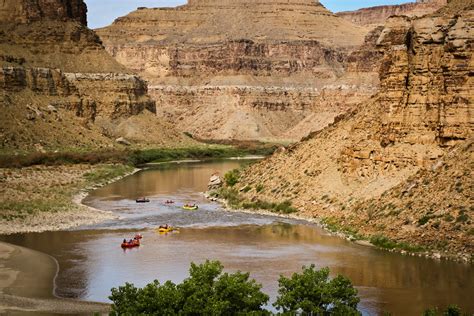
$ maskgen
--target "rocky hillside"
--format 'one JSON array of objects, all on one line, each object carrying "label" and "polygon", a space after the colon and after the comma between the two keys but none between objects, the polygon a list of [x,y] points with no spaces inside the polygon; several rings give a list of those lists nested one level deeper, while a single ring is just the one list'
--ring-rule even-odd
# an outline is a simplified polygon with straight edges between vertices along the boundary
[{"label": "rocky hillside", "polygon": [[[277,201],[291,200],[303,215],[330,219],[366,235],[385,235],[397,241],[411,242],[461,256],[471,256],[474,244],[471,202],[472,190],[472,164],[466,162],[473,158],[470,142],[474,128],[472,114],[474,107],[472,89],[473,55],[473,1],[452,1],[447,9],[423,18],[394,17],[388,21],[376,42],[377,49],[384,52],[380,69],[380,90],[370,102],[361,103],[354,111],[340,118],[338,122],[320,132],[314,133],[304,141],[252,167],[242,175],[240,186],[248,191],[245,195],[248,200]],[[432,197],[429,188],[434,188],[443,194],[436,198]],[[420,202],[411,194],[420,193]],[[401,233],[400,222],[405,223]],[[443,217],[454,220],[441,221]],[[435,235],[438,242],[432,243]]]},{"label": "rocky hillside", "polygon": [[314,0],[257,1],[239,0],[225,1],[193,0],[186,5],[175,8],[142,8],[116,20],[111,26],[97,30],[107,49],[119,62],[136,71],[150,82],[150,93],[158,103],[158,111],[178,123],[182,130],[206,139],[253,139],[266,140],[285,139],[296,140],[314,130],[318,130],[333,122],[334,118],[347,110],[348,105],[364,100],[374,93],[378,80],[372,73],[352,73],[347,71],[346,64],[350,54],[364,42],[367,29],[356,26],[335,15]]},{"label": "rocky hillside", "polygon": [[420,17],[427,14],[433,13],[447,4],[447,0],[418,0],[415,2],[398,5],[388,5],[365,8],[354,11],[339,12],[337,15],[351,22],[360,26],[370,27],[374,27],[385,24],[386,20],[391,16],[397,15],[399,16]]},{"label": "rocky hillside", "polygon": [[[98,36],[87,28],[86,6],[82,0],[72,1],[61,1],[5,0],[0,5],[0,68],[1,110],[3,114],[0,119],[0,148],[6,151],[17,150],[52,150],[79,147],[95,148],[117,146],[114,139],[132,135],[130,142],[146,144],[161,144],[173,141],[180,141],[185,138],[170,125],[157,118],[155,102],[149,97],[147,83],[121,65],[106,52]],[[133,134],[123,128],[111,127],[119,125],[128,120],[134,120]],[[163,132],[146,134],[146,130],[162,128]],[[143,123],[135,122],[139,113]]]}]

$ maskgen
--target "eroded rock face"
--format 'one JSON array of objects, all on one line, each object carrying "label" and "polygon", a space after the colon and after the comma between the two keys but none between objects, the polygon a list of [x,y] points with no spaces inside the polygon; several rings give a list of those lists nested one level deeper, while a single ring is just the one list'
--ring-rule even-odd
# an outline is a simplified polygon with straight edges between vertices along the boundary
[{"label": "eroded rock face", "polygon": [[[204,139],[295,139],[328,124],[347,107],[343,103],[351,104],[370,97],[377,82],[375,72],[346,77],[346,62],[351,51],[362,44],[366,31],[340,19],[314,0],[254,1],[243,0],[233,1],[217,1],[195,0],[186,5],[172,9],[152,9],[142,8],[116,20],[111,26],[98,30],[107,50],[120,62],[141,74],[150,82],[150,92],[158,103],[158,112],[166,114],[171,120],[179,122],[182,129]],[[351,90],[335,102],[326,101],[321,91],[330,90],[334,86],[344,86]],[[312,126],[308,123],[317,111],[321,112],[323,118]],[[298,124],[302,130],[297,132],[290,131]]]},{"label": "eroded rock face", "polygon": [[161,105],[156,109],[164,116],[177,121],[185,131],[200,139],[210,139],[271,140],[277,137],[281,139],[290,140],[300,139],[312,131],[319,130],[332,123],[337,116],[343,114],[360,100],[366,98],[377,90],[367,87],[363,90],[358,86],[342,85],[325,86],[322,88],[233,86],[166,86],[150,86],[150,95]]},{"label": "eroded rock face", "polygon": [[28,23],[43,20],[76,21],[84,25],[87,25],[87,7],[82,0],[3,0],[0,4],[0,23]]},{"label": "eroded rock face", "polygon": [[[465,162],[472,154],[472,140],[474,128],[472,113],[474,109],[472,73],[473,69],[473,10],[448,10],[441,13],[416,19],[395,16],[389,20],[376,41],[375,48],[383,53],[380,63],[380,90],[371,101],[360,104],[357,110],[347,114],[336,123],[321,131],[314,133],[304,141],[248,169],[242,177],[241,186],[264,187],[264,191],[251,190],[245,195],[252,200],[278,201],[291,200],[306,216],[335,219],[342,226],[357,227],[364,235],[382,234],[396,240],[433,246],[433,239],[442,240],[443,249],[451,252],[462,251],[461,256],[472,254],[472,246],[465,247],[466,241],[473,245],[473,237],[468,233],[473,225],[466,222],[456,229],[454,222],[426,226],[423,217],[433,218],[435,210],[443,210],[443,216],[464,218],[465,208],[470,191],[466,194],[460,192],[470,174],[469,166],[459,165],[459,181],[447,175],[458,171],[444,172],[442,179],[435,180],[440,172],[429,172],[439,169],[444,159],[459,159]],[[450,188],[452,194],[443,194],[443,199],[430,199],[428,191],[424,191],[421,204],[409,195],[410,190],[421,193],[422,189],[412,187],[414,177],[417,186]],[[453,1],[452,6],[461,7],[462,1]],[[407,229],[400,233],[400,225],[405,225]],[[406,190],[409,198],[400,196]],[[460,152],[463,147],[462,157],[455,158]],[[450,168],[457,166],[455,162],[449,164]]]},{"label": "eroded rock face", "polygon": [[[28,0],[14,1],[6,0],[0,3],[0,98],[0,105],[2,112],[0,123],[1,148],[35,150],[35,148],[49,149],[53,148],[87,146],[88,148],[116,146],[114,139],[125,137],[134,143],[161,144],[183,140],[184,136],[175,130],[173,126],[156,117],[155,102],[147,95],[147,83],[120,64],[106,52],[98,36],[85,26],[86,6],[82,0],[67,1],[57,0]],[[59,110],[49,111],[50,106]],[[161,129],[166,131],[155,132]]]},{"label": "eroded rock face", "polygon": [[65,77],[77,87],[79,93],[84,99],[93,101],[96,105],[96,111],[94,114],[93,121],[98,116],[113,119],[127,117],[139,114],[146,110],[152,113],[156,113],[155,101],[151,100],[147,93],[147,83],[135,75],[108,73],[110,74],[98,73],[100,74],[84,73],[66,73]]},{"label": "eroded rock face", "polygon": [[417,0],[416,2],[397,5],[388,5],[365,8],[354,11],[350,11],[337,13],[337,15],[355,24],[362,26],[368,26],[373,27],[379,25],[383,25],[390,16],[401,15],[411,17],[420,17],[427,14],[433,13],[447,4],[448,0]]}]

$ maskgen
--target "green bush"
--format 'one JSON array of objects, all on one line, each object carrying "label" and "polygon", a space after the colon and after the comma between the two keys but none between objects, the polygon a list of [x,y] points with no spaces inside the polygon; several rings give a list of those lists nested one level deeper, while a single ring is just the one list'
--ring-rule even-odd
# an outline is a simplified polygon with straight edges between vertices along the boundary
[{"label": "green bush", "polygon": [[264,200],[257,200],[253,202],[246,202],[242,204],[242,207],[246,209],[261,210],[268,210],[272,212],[287,214],[289,214],[297,212],[297,209],[293,207],[291,201],[286,200],[286,201],[279,203],[263,201]]},{"label": "green bush", "polygon": [[234,188],[222,188],[217,191],[218,198],[219,197],[225,199],[230,206],[235,208],[239,207],[242,200],[240,196],[238,191]]},{"label": "green bush", "polygon": [[434,218],[434,216],[432,215],[425,215],[419,219],[418,222],[418,226],[422,226],[426,224],[430,219]]},{"label": "green bush", "polygon": [[462,313],[461,309],[458,306],[454,305],[450,305],[443,311],[441,311],[437,308],[430,309],[426,310],[423,314],[423,316],[454,316],[469,315],[466,313]]},{"label": "green bush", "polygon": [[319,315],[362,315],[356,308],[360,300],[357,295],[357,291],[352,285],[350,280],[340,275],[333,279],[329,279],[329,268],[324,268],[320,270],[316,270],[313,264],[309,268],[303,267],[303,272],[300,274],[294,273],[291,278],[281,276],[279,280],[279,295],[274,305],[279,310],[283,310],[283,314],[295,314],[301,310],[304,314]]},{"label": "green bush", "polygon": [[258,184],[256,187],[256,192],[259,193],[263,191],[264,189],[264,185],[262,184]]},{"label": "green bush", "polygon": [[391,249],[396,248],[397,244],[393,241],[386,237],[381,235],[375,235],[370,238],[370,242],[374,245],[381,248],[387,249]]},{"label": "green bush", "polygon": [[121,287],[112,289],[112,295],[109,297],[113,302],[111,315],[234,315],[248,314],[261,315],[270,314],[262,308],[269,301],[269,296],[261,292],[261,285],[254,280],[249,278],[249,273],[238,272],[231,274],[223,273],[223,267],[219,261],[207,261],[203,264],[199,265],[192,263],[190,270],[190,277],[186,279],[180,284],[176,285],[169,281],[161,285],[157,280],[141,289],[139,289],[128,283]]},{"label": "green bush", "polygon": [[378,247],[386,249],[399,249],[404,250],[410,252],[417,252],[422,251],[425,249],[421,246],[413,245],[403,242],[397,242],[392,240],[385,236],[381,235],[375,235],[370,238],[370,243]]},{"label": "green bush", "polygon": [[236,185],[239,181],[240,175],[240,171],[239,169],[235,169],[228,172],[224,175],[224,180],[227,186],[232,187]]}]

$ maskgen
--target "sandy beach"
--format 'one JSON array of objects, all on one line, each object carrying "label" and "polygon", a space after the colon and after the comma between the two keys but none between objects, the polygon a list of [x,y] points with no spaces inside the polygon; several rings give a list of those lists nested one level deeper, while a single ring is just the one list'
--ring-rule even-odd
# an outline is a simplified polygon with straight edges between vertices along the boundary
[{"label": "sandy beach", "polygon": [[107,313],[109,309],[109,305],[101,303],[85,302],[67,299],[61,299],[54,296],[54,280],[58,270],[58,266],[54,258],[42,253],[6,243],[0,242],[0,314],[15,315],[23,315],[33,313],[58,314],[71,313],[78,314]]}]

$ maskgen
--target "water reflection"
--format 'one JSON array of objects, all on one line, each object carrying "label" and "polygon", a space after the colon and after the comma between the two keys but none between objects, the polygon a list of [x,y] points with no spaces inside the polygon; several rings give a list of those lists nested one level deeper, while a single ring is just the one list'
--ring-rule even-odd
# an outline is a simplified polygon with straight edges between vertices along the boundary
[{"label": "water reflection", "polygon": [[152,230],[144,231],[143,245],[137,249],[123,251],[120,247],[121,238],[134,235],[132,231],[115,231],[111,232],[83,231],[21,235],[4,238],[8,241],[51,254],[57,258],[62,269],[57,282],[59,294],[66,297],[76,297],[91,300],[106,301],[111,289],[128,281],[141,286],[154,280],[181,282],[187,275],[190,262],[202,262],[208,258],[221,260],[228,271],[242,270],[251,272],[252,277],[264,284],[264,290],[274,299],[277,294],[277,281],[280,274],[290,275],[305,265],[315,264],[319,267],[329,266],[333,274],[343,274],[349,277],[359,289],[363,302],[361,306],[366,313],[375,314],[387,309],[396,315],[411,315],[420,314],[424,306],[456,303],[469,310],[474,309],[470,297],[474,290],[472,267],[448,262],[438,262],[420,258],[406,257],[356,245],[323,233],[316,227],[304,225],[290,225],[286,223],[276,223],[264,226],[250,225],[238,227],[211,227],[202,229],[188,228],[176,233],[161,235]]},{"label": "water reflection", "polygon": [[[318,267],[330,267],[333,274],[339,273],[348,276],[358,288],[362,299],[361,307],[365,314],[380,314],[384,311],[390,311],[394,315],[420,315],[425,307],[437,305],[458,304],[468,311],[474,312],[474,303],[471,297],[474,292],[474,271],[471,266],[398,255],[357,245],[329,235],[317,227],[296,221],[253,215],[225,212],[216,205],[207,202],[199,192],[204,190],[210,174],[217,172],[223,173],[238,166],[239,162],[216,162],[212,163],[174,165],[142,172],[94,192],[88,199],[87,203],[95,207],[114,211],[121,216],[120,220],[76,231],[18,235],[2,237],[3,240],[48,253],[57,258],[61,268],[57,281],[57,291],[61,296],[106,302],[111,288],[131,281],[140,287],[156,279],[180,282],[187,276],[190,262],[202,262],[207,259],[220,259],[228,271],[250,271],[251,275],[264,285],[263,289],[274,299],[277,294],[277,281],[280,274],[289,275],[307,265],[314,263]],[[123,238],[131,238],[138,229],[144,236],[141,248],[124,251],[119,247]],[[169,223],[183,227],[180,232],[163,235],[157,234],[154,228],[163,223]],[[189,199],[199,202],[202,207],[198,212],[183,211],[178,205]],[[138,196],[147,196],[153,199],[149,205],[137,205],[133,200]],[[161,203],[170,197],[177,201],[177,205],[167,206]]]}]

